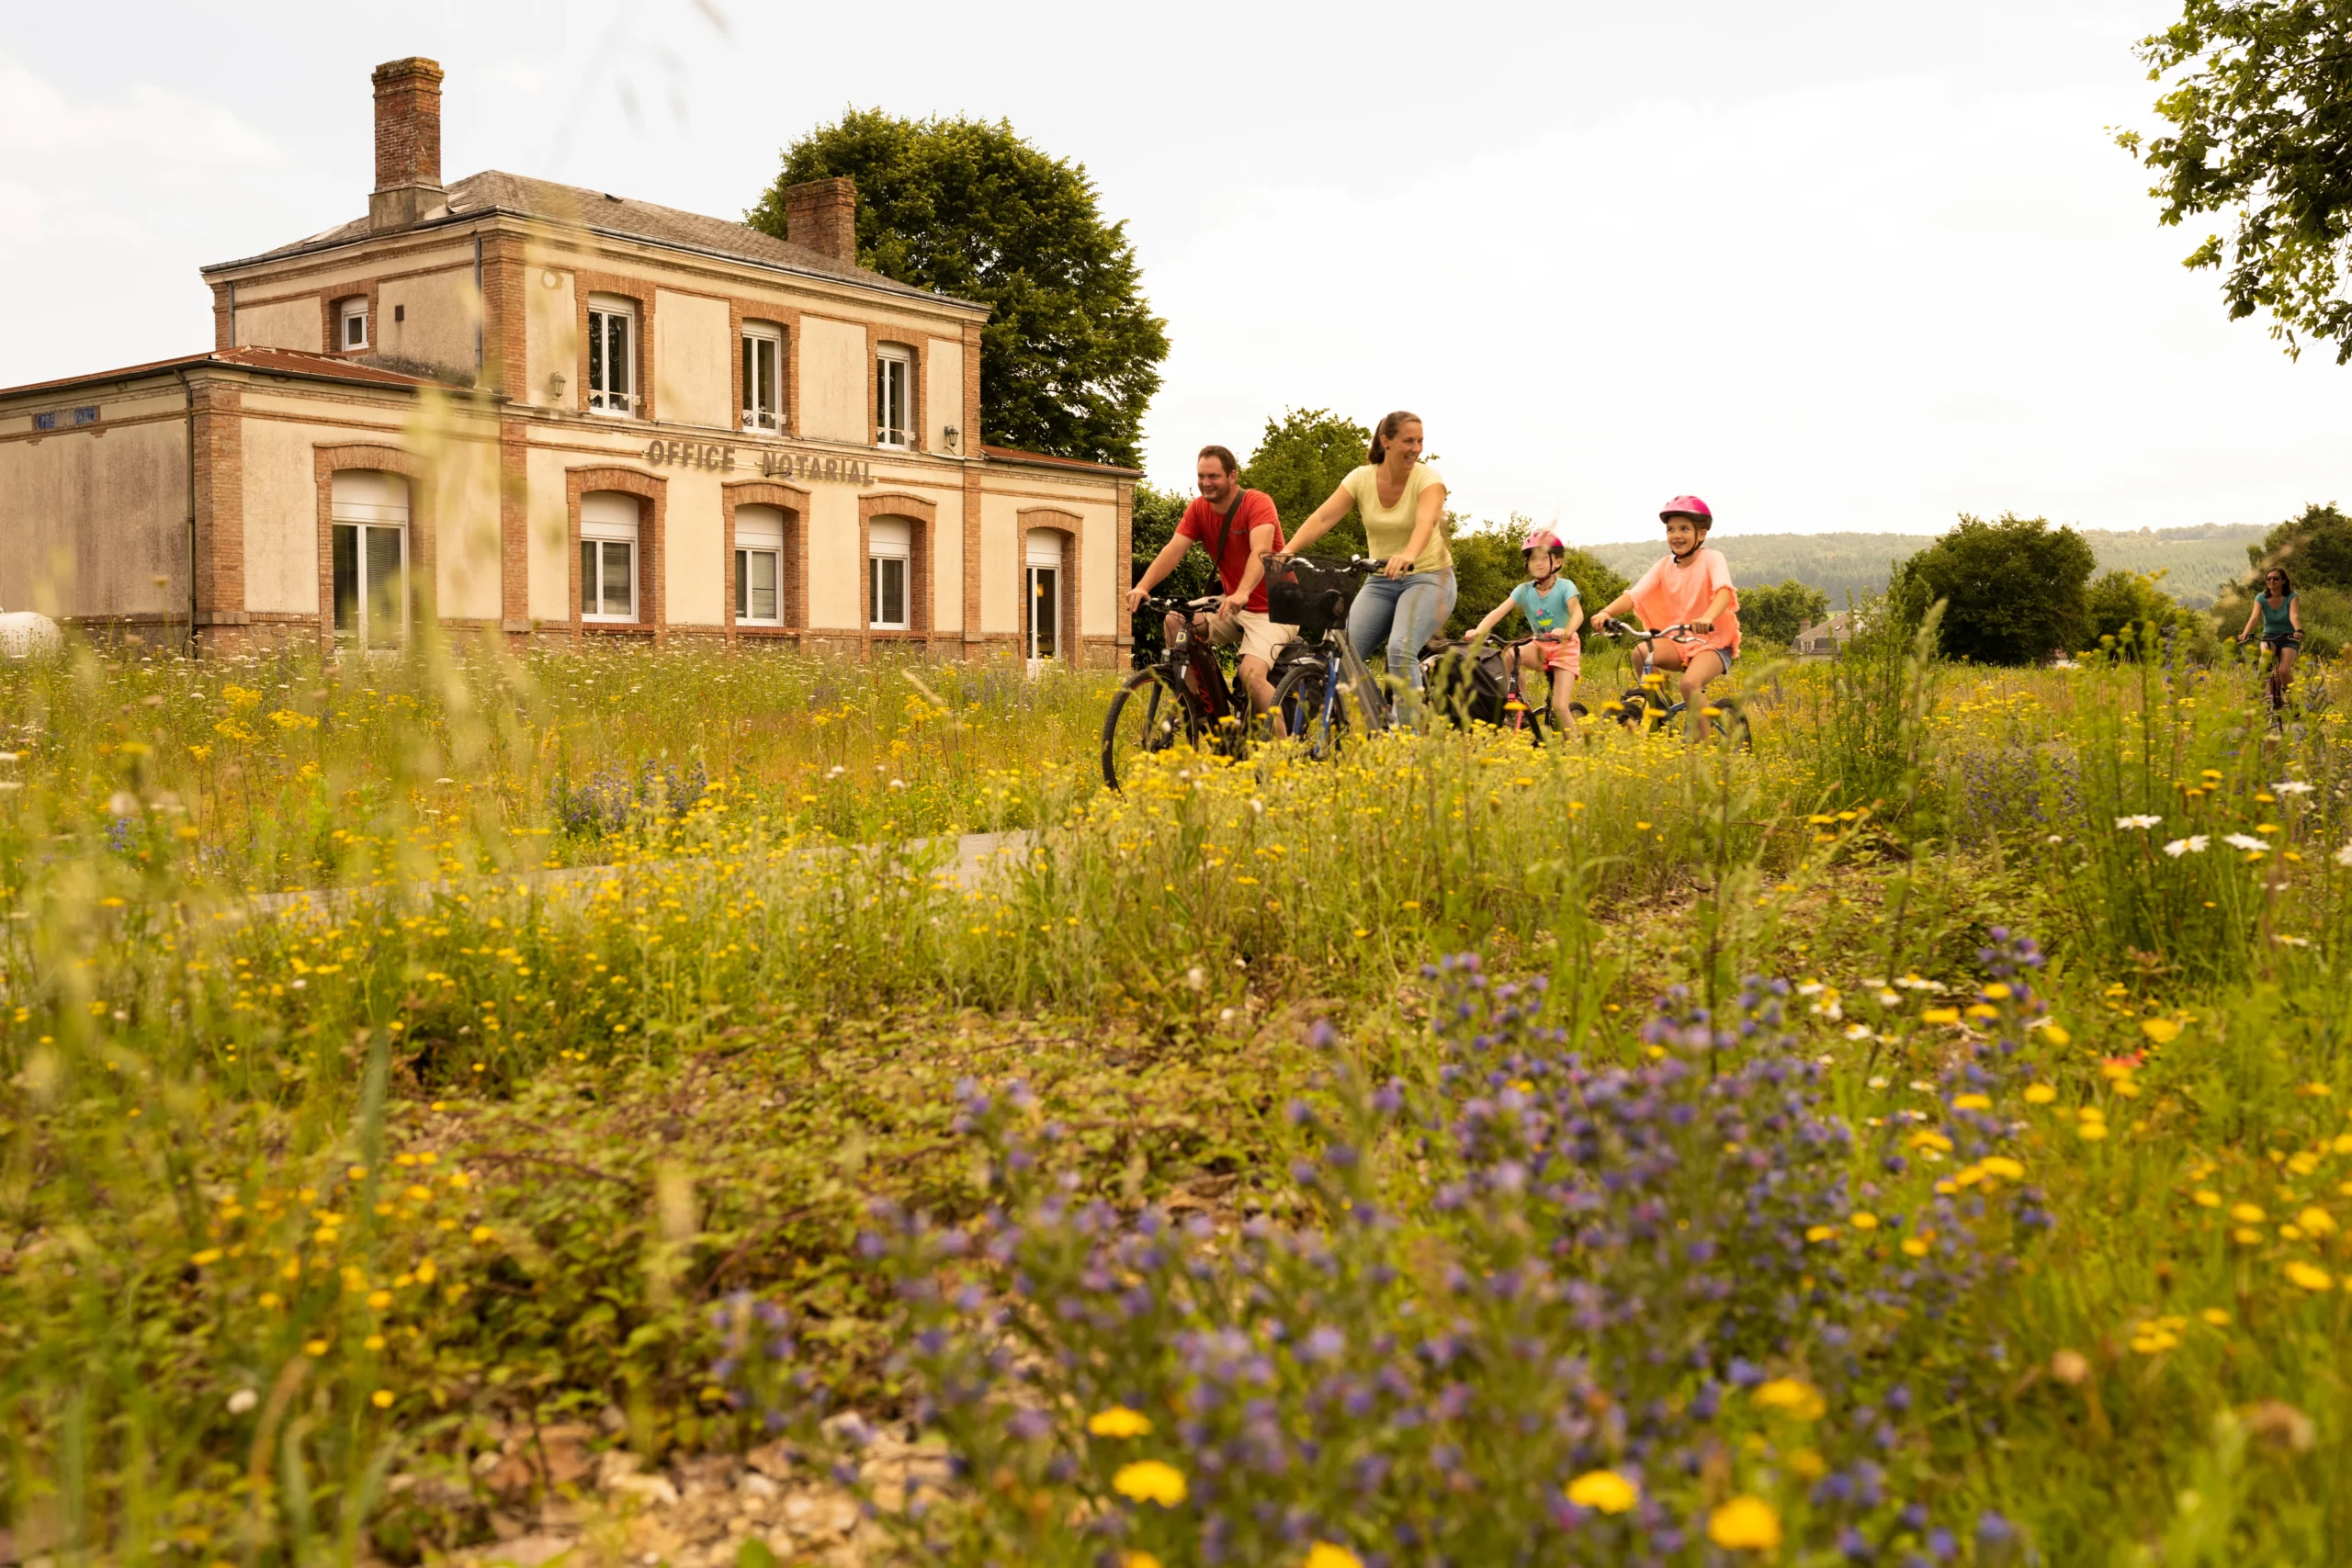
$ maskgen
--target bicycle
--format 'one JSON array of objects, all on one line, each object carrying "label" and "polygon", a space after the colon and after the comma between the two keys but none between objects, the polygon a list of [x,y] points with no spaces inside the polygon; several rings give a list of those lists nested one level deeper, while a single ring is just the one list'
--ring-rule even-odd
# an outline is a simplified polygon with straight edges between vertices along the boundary
[{"label": "bicycle", "polygon": [[[1687,713],[1688,699],[1676,699],[1669,704],[1663,690],[1664,676],[1650,660],[1650,646],[1662,639],[1682,644],[1698,643],[1702,638],[1686,623],[1644,631],[1628,630],[1620,621],[1603,631],[1602,636],[1625,637],[1642,646],[1638,683],[1605,705],[1603,710],[1627,728],[1647,733]],[[1752,750],[1752,733],[1747,718],[1734,699],[1725,695],[1708,696],[1700,716],[1706,720],[1711,732],[1730,739],[1742,750]]]},{"label": "bicycle", "polygon": [[1148,597],[1137,609],[1137,615],[1175,614],[1180,626],[1159,659],[1134,672],[1112,699],[1102,728],[1102,764],[1106,783],[1114,791],[1120,790],[1122,771],[1131,772],[1135,758],[1167,750],[1181,742],[1195,748],[1207,744],[1218,752],[1237,759],[1247,753],[1251,728],[1248,694],[1230,685],[1208,643],[1193,632],[1193,616],[1214,612],[1220,602],[1215,595],[1187,600]]},{"label": "bicycle", "polygon": [[[1544,633],[1476,646],[1465,640],[1453,642],[1423,658],[1424,686],[1461,728],[1474,719],[1514,731],[1530,730],[1533,743],[1540,746],[1554,723],[1548,704],[1535,704],[1526,693],[1519,650],[1531,643],[1556,639],[1556,634]],[[1579,720],[1589,715],[1583,702],[1571,700],[1570,714]],[[1499,660],[1499,673],[1488,667],[1488,655]],[[1483,689],[1479,683],[1482,673],[1493,685]]]},{"label": "bicycle", "polygon": [[1286,735],[1300,739],[1317,760],[1336,755],[1350,735],[1346,698],[1351,696],[1366,735],[1389,728],[1396,721],[1393,705],[1354,646],[1344,626],[1350,594],[1342,581],[1385,570],[1385,561],[1356,556],[1337,566],[1302,557],[1287,560],[1269,557],[1268,581],[1270,613],[1300,631],[1276,659],[1272,710]]},{"label": "bicycle", "polygon": [[2271,681],[2278,651],[2264,639],[2235,637],[2229,640],[2241,649],[2251,641],[2257,647],[2254,658],[2259,695],[2268,704],[2267,727],[2271,733],[2283,735],[2286,721],[2290,713],[2298,722],[2325,708],[2325,685],[2315,674],[2308,673],[2301,658],[2284,690],[2272,687]]}]

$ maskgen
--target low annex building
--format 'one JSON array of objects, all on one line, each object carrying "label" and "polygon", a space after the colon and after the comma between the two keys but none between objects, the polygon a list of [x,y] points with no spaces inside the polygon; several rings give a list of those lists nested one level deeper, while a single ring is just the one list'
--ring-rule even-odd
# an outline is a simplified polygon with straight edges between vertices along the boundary
[{"label": "low annex building", "polygon": [[978,445],[982,306],[901,284],[855,265],[852,183],[825,179],[787,191],[788,243],[736,223],[496,171],[442,185],[439,65],[408,58],[375,71],[376,181],[366,217],[261,254],[203,267],[215,304],[210,352],[0,391],[0,608],[39,607],[75,622],[218,646],[298,639],[379,648],[403,641],[422,616],[526,639],[770,639],[865,657],[896,643],[932,659],[993,651],[1109,666],[1121,660],[1134,470]]}]

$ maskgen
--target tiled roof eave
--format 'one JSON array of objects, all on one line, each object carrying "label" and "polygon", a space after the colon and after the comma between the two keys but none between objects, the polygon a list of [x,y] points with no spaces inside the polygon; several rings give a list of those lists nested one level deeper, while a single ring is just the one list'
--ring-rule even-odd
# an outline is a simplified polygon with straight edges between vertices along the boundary
[{"label": "tiled roof eave", "polygon": [[772,273],[832,284],[923,303],[944,305],[987,316],[991,308],[984,303],[920,288],[881,277],[848,276],[817,268],[794,266],[784,263],[594,224],[570,222],[543,214],[499,204],[482,204],[447,212],[384,235],[368,232],[347,235],[330,235],[239,259],[199,265],[200,276],[298,258],[367,243],[381,238],[393,238],[500,218],[581,231],[591,235],[728,262]]}]

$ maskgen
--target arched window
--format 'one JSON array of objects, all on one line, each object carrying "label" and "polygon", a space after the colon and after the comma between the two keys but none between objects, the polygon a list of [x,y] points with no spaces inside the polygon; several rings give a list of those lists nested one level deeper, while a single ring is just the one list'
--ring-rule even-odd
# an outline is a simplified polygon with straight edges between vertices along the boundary
[{"label": "arched window", "polygon": [[401,476],[379,470],[349,469],[334,473],[331,496],[333,618],[336,635],[367,648],[396,648],[403,641],[409,620],[408,560],[410,495],[408,481]]}]

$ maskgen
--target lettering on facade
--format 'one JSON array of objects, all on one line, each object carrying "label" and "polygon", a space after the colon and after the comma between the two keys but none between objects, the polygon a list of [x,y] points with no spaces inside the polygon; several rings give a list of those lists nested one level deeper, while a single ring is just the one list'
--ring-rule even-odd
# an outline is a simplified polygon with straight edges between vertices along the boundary
[{"label": "lettering on facade", "polygon": [[[869,461],[786,450],[760,449],[756,454],[756,467],[763,478],[866,485],[873,483]],[[651,466],[684,466],[723,471],[735,470],[740,449],[731,444],[656,438],[646,447],[645,459]]]}]

